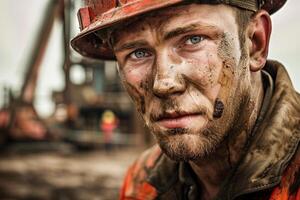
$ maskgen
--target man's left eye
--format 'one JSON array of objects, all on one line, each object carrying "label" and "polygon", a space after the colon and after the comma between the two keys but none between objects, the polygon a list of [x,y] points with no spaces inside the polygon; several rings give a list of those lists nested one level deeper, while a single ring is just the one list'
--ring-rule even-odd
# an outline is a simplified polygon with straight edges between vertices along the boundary
[{"label": "man's left eye", "polygon": [[188,38],[185,42],[185,44],[189,45],[196,44],[197,44],[204,40],[204,37],[202,36],[192,36]]}]

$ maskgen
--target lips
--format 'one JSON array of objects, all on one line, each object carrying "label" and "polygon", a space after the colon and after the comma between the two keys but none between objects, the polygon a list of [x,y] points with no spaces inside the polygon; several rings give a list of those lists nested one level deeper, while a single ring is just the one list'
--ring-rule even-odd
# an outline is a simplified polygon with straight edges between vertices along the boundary
[{"label": "lips", "polygon": [[160,125],[164,127],[169,129],[174,128],[185,128],[189,126],[190,124],[194,122],[201,117],[203,117],[204,113],[202,112],[195,113],[179,112],[168,112],[170,113],[165,113],[161,115],[160,115],[156,118],[154,118],[154,121],[158,123]]}]

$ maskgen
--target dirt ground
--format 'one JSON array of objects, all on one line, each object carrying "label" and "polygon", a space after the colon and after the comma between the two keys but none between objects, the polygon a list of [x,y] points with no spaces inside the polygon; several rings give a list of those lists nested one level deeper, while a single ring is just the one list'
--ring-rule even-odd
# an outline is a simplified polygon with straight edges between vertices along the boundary
[{"label": "dirt ground", "polygon": [[36,199],[47,200],[113,200],[118,199],[119,190],[122,183],[123,177],[128,167],[137,157],[143,150],[141,149],[127,147],[109,152],[102,150],[80,152],[74,151],[67,153],[49,152],[45,151],[38,153],[15,153],[5,154],[1,153],[0,160],[0,199],[7,200],[34,200]]}]

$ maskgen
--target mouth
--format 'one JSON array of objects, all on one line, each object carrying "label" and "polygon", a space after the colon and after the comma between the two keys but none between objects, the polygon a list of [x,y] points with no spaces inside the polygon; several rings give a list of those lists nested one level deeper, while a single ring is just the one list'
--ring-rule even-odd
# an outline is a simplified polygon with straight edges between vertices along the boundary
[{"label": "mouth", "polygon": [[201,118],[203,118],[205,114],[204,112],[191,113],[179,112],[181,113],[176,112],[173,112],[169,113],[165,113],[161,115],[160,115],[156,118],[153,120],[161,126],[168,129],[181,128],[187,128],[187,127]]}]

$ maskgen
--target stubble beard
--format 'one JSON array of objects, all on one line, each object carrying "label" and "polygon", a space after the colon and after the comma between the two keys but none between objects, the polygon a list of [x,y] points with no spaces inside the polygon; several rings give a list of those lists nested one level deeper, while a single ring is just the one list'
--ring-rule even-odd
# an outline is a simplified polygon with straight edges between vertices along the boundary
[{"label": "stubble beard", "polygon": [[199,130],[192,130],[188,128],[181,128],[165,130],[160,129],[159,127],[148,125],[157,142],[162,150],[167,156],[173,160],[178,161],[185,161],[183,162],[202,160],[211,156],[218,151],[218,150],[225,141],[229,139],[228,136],[235,133],[237,128],[244,126],[245,122],[242,116],[242,112],[246,112],[247,103],[249,99],[249,94],[239,88],[228,98],[233,99],[237,95],[241,97],[240,103],[238,104],[234,101],[229,102],[225,106],[224,112],[221,118],[214,118],[208,121],[204,128]]},{"label": "stubble beard", "polygon": [[202,160],[214,154],[225,140],[228,139],[228,134],[235,132],[236,127],[242,126],[244,122],[240,122],[241,113],[246,110],[245,107],[248,101],[249,94],[245,92],[244,88],[236,88],[235,92],[233,92],[229,99],[233,99],[237,96],[241,97],[240,103],[238,104],[234,101],[227,102],[224,106],[225,108],[222,117],[218,118],[214,118],[208,121],[204,128],[199,130],[192,130],[188,128],[180,128],[164,130],[161,129],[152,124],[148,124],[149,129],[156,139],[157,142],[162,150],[167,156],[173,160],[178,161],[185,161],[183,162]]},{"label": "stubble beard", "polygon": [[167,156],[173,160],[178,161],[193,161],[202,159],[208,156],[214,152],[219,145],[224,139],[225,135],[219,132],[220,131],[213,127],[208,124],[207,127],[202,130],[197,131],[191,130],[187,128],[182,128],[170,129],[166,131],[156,130],[156,128],[152,128],[150,129],[157,141],[159,145],[162,150]]}]

